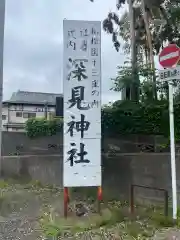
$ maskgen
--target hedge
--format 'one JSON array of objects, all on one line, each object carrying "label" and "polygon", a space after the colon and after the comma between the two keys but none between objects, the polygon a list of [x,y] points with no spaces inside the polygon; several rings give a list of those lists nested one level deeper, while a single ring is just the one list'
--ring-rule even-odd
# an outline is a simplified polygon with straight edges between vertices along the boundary
[{"label": "hedge", "polygon": [[[111,107],[107,107],[102,109],[102,134],[107,133],[133,134],[149,134],[169,136],[169,123],[168,102],[164,101],[152,102],[146,105],[144,104],[127,101],[118,101]],[[56,134],[58,132],[62,131],[63,125],[63,119],[55,119],[51,120],[41,119],[29,119],[26,124],[26,129],[28,137],[34,137],[52,135]],[[180,104],[174,105],[175,125],[175,133],[176,139],[180,139]]]},{"label": "hedge", "polygon": [[58,132],[62,130],[63,126],[63,119],[59,118],[55,118],[50,120],[48,120],[44,118],[31,118],[33,119],[28,119],[25,125],[25,129],[27,134],[30,138],[37,137],[46,136],[50,136],[54,135]]}]

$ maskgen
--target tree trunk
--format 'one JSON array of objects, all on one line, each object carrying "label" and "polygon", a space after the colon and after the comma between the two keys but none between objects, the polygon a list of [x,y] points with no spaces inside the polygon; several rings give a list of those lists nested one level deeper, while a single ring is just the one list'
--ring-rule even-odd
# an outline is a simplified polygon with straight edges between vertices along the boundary
[{"label": "tree trunk", "polygon": [[139,101],[139,78],[137,72],[137,51],[136,46],[135,29],[135,18],[133,6],[133,0],[129,0],[128,2],[129,10],[130,30],[131,40],[131,55],[132,69],[133,83],[134,83],[132,87],[131,88],[131,100]]},{"label": "tree trunk", "polygon": [[145,25],[146,33],[147,35],[147,39],[149,47],[150,58],[150,62],[153,73],[153,82],[154,86],[153,88],[154,96],[155,100],[157,100],[157,96],[156,83],[155,68],[154,57],[153,51],[152,40],[151,33],[149,27],[149,23],[147,13],[145,8],[145,4],[144,0],[141,0],[143,16],[144,21]]}]

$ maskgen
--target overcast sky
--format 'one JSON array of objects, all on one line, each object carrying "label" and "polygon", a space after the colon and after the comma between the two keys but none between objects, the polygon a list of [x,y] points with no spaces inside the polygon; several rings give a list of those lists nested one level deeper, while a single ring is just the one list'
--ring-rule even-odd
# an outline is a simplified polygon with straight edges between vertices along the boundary
[{"label": "overcast sky", "polygon": [[[63,32],[62,25],[64,18],[71,20],[103,20],[107,15],[110,10],[115,10],[116,0],[95,0],[95,4],[87,0],[6,0],[5,40],[4,53],[4,99],[8,99],[11,95],[11,93],[18,90],[49,92],[62,93],[62,52],[63,40],[62,36]],[[110,78],[116,75],[116,65],[124,63],[124,56],[114,50],[110,36],[102,32],[102,97],[103,103],[110,101],[120,99],[120,93],[115,93],[109,90],[112,85]]]}]

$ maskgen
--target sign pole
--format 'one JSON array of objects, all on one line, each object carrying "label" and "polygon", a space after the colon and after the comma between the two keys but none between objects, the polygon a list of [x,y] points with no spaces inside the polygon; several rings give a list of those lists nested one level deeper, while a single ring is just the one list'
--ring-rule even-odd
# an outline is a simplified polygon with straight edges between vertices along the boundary
[{"label": "sign pole", "polygon": [[175,151],[175,146],[174,129],[174,116],[173,99],[173,87],[170,81],[169,84],[169,115],[170,131],[170,135],[171,153],[171,169],[172,187],[172,195],[173,213],[173,219],[176,220],[177,218],[177,193],[176,176],[176,168]]},{"label": "sign pole", "polygon": [[98,212],[101,216],[101,208],[102,194],[102,187],[100,186],[99,185],[97,194],[98,206]]},{"label": "sign pole", "polygon": [[159,55],[159,61],[160,65],[166,70],[160,70],[160,80],[167,81],[168,81],[169,89],[169,116],[170,136],[170,141],[171,161],[171,170],[172,190],[172,195],[173,215],[173,220],[177,220],[177,194],[176,173],[176,163],[175,148],[174,127],[174,116],[173,95],[173,89],[172,80],[177,79],[175,80],[180,79],[180,73],[179,69],[177,65],[180,59],[180,51],[179,47],[175,44],[169,44],[168,46],[163,49]]},{"label": "sign pole", "polygon": [[64,217],[67,218],[68,213],[68,209],[69,197],[68,188],[66,187],[64,187]]}]

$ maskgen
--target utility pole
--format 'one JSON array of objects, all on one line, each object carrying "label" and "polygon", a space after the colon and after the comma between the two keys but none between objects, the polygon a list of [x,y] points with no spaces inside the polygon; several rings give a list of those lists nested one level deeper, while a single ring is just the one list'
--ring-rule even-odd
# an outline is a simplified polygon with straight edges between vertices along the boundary
[{"label": "utility pole", "polygon": [[2,123],[2,110],[3,92],[3,65],[4,41],[4,34],[5,16],[5,0],[0,0],[0,176],[2,173],[2,128],[3,130]]},{"label": "utility pole", "polygon": [[[136,82],[137,74],[136,75],[137,69],[137,65],[136,61],[137,57],[136,56],[137,52],[136,50],[135,27],[135,17],[133,5],[133,0],[128,0],[129,15],[130,27],[131,46],[131,58],[132,70],[133,82]],[[130,90],[131,91],[130,94],[131,98],[130,96],[131,101],[133,97],[138,98],[136,97],[139,95],[138,92],[135,92],[138,90],[132,89],[132,86]],[[137,88],[137,86],[133,86],[133,88]],[[136,96],[133,95],[138,95]]]}]

